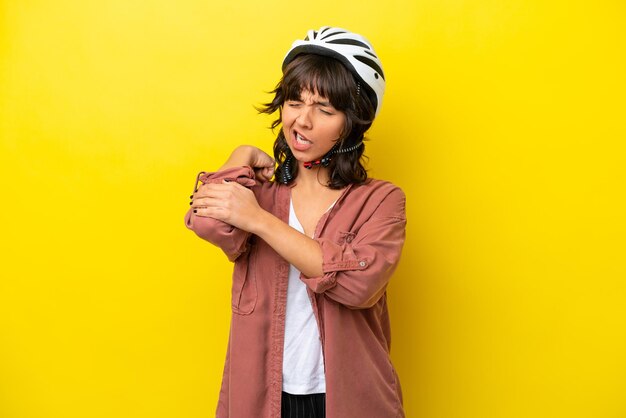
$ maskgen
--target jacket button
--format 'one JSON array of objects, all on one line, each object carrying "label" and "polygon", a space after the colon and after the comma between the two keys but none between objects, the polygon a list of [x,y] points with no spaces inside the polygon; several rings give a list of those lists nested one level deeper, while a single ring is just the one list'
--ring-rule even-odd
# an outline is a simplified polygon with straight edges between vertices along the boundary
[{"label": "jacket button", "polygon": [[364,267],[365,267],[367,263],[364,261],[360,261],[359,264],[359,266]]},{"label": "jacket button", "polygon": [[351,236],[347,236],[346,238],[346,242],[349,243],[351,243],[353,241],[353,237]]}]

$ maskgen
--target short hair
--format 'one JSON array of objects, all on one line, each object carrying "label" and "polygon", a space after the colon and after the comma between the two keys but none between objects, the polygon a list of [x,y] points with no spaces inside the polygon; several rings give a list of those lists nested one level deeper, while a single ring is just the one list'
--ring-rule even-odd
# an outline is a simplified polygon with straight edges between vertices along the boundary
[{"label": "short hair", "polygon": [[[358,84],[351,72],[339,61],[333,58],[316,54],[300,54],[288,64],[284,70],[282,78],[273,91],[274,97],[272,101],[263,105],[259,110],[261,113],[272,114],[278,111],[280,116],[270,125],[272,129],[278,127],[282,120],[282,108],[285,102],[291,100],[300,100],[303,89],[314,92],[328,99],[334,108],[345,113],[346,121],[339,140],[339,150],[357,145],[364,140],[364,134],[370,127],[375,116],[375,107],[365,92],[360,93],[360,89],[367,88]],[[367,179],[367,172],[363,164],[365,143],[353,151],[334,154],[328,166],[330,172],[329,189],[340,189],[350,184],[363,184]],[[284,164],[291,153],[282,129],[281,129],[274,143],[274,155],[277,165],[275,172],[275,181],[285,184],[289,182],[288,178],[297,178],[298,164]],[[290,171],[288,176],[284,175],[286,170]]]}]

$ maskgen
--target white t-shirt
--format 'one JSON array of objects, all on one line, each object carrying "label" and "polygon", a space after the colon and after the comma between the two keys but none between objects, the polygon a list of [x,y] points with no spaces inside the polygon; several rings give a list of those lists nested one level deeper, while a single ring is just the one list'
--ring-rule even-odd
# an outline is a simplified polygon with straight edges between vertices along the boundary
[{"label": "white t-shirt", "polygon": [[[287,297],[283,360],[283,391],[292,394],[304,394],[325,393],[326,389],[325,385],[324,364],[320,335],[318,327],[307,291],[306,285],[299,279],[300,271],[291,264],[289,272],[289,279]],[[297,218],[292,203],[290,203],[289,225],[304,234],[303,228]]]}]

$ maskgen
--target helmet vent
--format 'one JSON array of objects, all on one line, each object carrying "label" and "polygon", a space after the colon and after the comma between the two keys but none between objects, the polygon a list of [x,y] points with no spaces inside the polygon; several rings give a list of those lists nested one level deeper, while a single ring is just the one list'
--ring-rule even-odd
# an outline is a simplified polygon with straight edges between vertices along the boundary
[{"label": "helmet vent", "polygon": [[355,55],[354,58],[373,69],[384,79],[385,79],[384,74],[381,67],[375,62],[369,58],[362,56],[358,55]]},{"label": "helmet vent", "polygon": [[334,40],[330,40],[326,43],[333,44],[339,44],[352,45],[362,47],[368,49],[370,49],[368,45],[362,42],[356,40],[348,39],[338,39]]},{"label": "helmet vent", "polygon": [[349,33],[343,30],[337,30],[333,32],[330,32],[326,34],[325,35],[326,38],[335,35]]}]

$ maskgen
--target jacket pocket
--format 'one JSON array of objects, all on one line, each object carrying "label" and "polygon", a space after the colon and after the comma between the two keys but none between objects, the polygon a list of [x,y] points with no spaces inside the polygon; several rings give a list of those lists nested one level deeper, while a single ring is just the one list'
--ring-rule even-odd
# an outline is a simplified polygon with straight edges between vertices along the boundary
[{"label": "jacket pocket", "polygon": [[342,245],[346,243],[350,245],[356,236],[356,232],[343,231],[338,231],[336,240],[337,244]]},{"label": "jacket pocket", "polygon": [[257,246],[253,244],[247,253],[239,257],[235,263],[233,276],[232,291],[232,312],[241,315],[250,315],[254,310],[258,297],[256,278],[256,258]]}]

